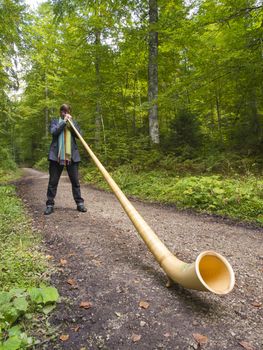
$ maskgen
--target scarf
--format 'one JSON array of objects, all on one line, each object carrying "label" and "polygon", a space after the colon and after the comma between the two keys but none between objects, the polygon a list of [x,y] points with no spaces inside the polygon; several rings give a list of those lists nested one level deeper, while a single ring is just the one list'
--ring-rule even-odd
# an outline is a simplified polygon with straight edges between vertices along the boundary
[{"label": "scarf", "polygon": [[[71,133],[67,125],[66,125],[63,131],[59,134],[58,141],[59,149],[58,156],[58,160],[59,164],[64,165],[70,164],[71,160]],[[61,118],[59,118],[59,123],[63,121],[63,119]]]}]

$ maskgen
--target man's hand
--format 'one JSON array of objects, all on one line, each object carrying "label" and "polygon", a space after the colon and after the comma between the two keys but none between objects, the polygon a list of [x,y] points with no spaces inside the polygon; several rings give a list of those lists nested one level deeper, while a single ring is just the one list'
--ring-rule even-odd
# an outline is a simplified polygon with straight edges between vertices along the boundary
[{"label": "man's hand", "polygon": [[64,121],[67,122],[67,120],[72,120],[72,116],[69,114],[65,114],[64,117]]}]

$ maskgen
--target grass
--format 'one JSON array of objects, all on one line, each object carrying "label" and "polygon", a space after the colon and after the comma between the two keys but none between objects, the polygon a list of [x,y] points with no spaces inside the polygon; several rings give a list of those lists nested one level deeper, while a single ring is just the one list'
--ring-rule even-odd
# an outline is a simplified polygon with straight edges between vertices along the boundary
[{"label": "grass", "polygon": [[[47,273],[50,268],[47,263],[44,254],[39,251],[40,236],[32,232],[31,223],[25,213],[21,200],[17,198],[14,187],[9,185],[0,185],[0,249],[1,253],[0,270],[0,350],[6,350],[29,349],[40,342],[34,338],[37,334],[41,340],[48,332],[53,335],[54,331],[50,327],[46,316],[54,309],[58,296],[57,288],[48,287]],[[33,334],[33,337],[27,334]]]},{"label": "grass", "polygon": [[1,203],[0,212],[0,238],[1,260],[0,289],[5,290],[16,287],[28,287],[37,284],[41,281],[41,274],[44,273],[47,267],[43,255],[37,251],[36,245],[38,244],[40,239],[33,235],[30,226],[30,221],[25,215],[21,201],[16,196],[14,186],[0,186],[0,199]]},{"label": "grass", "polygon": [[21,170],[19,169],[11,170],[7,171],[3,170],[0,168],[0,174],[1,184],[5,184],[11,181],[19,179],[21,176]]},{"label": "grass", "polygon": [[[172,204],[181,209],[193,209],[198,212],[213,214],[224,216],[242,221],[255,223],[260,226],[263,226],[263,180],[252,175],[244,176],[227,177],[220,175],[195,176],[189,175],[173,176],[171,173],[164,170],[144,171],[137,172],[130,166],[124,165],[112,171],[112,176],[125,194],[135,196],[141,199],[163,203]],[[85,168],[83,177],[85,181],[98,187],[108,191],[108,187],[98,170],[93,167]]]}]

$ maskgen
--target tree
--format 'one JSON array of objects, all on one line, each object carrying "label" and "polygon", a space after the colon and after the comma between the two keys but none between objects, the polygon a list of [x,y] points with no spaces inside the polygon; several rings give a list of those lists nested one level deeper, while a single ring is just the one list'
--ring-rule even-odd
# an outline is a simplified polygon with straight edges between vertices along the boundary
[{"label": "tree", "polygon": [[11,152],[13,157],[15,157],[15,122],[17,116],[15,110],[15,105],[11,99],[12,94],[19,89],[17,70],[18,72],[17,61],[17,53],[22,44],[22,40],[21,27],[26,18],[26,14],[25,7],[22,3],[22,1],[6,0],[0,1],[0,126],[1,148],[7,148]]},{"label": "tree", "polygon": [[158,20],[158,9],[157,0],[149,0],[149,51],[148,74],[148,98],[150,107],[149,108],[149,130],[151,139],[154,144],[159,144],[159,136],[158,113],[158,105],[157,101],[158,97],[158,33],[156,28]]},{"label": "tree", "polygon": [[245,152],[260,154],[262,147],[262,118],[263,98],[261,74],[262,48],[262,7],[252,0],[224,1],[201,0],[198,7],[186,5],[185,1],[161,0],[124,0],[118,1],[56,0],[40,5],[39,11],[25,27],[23,36],[27,38],[25,46],[25,80],[27,85],[20,104],[20,114],[24,119],[17,121],[16,131],[20,131],[21,148],[33,162],[46,154],[47,141],[46,134],[47,118],[51,117],[62,102],[71,102],[74,114],[79,120],[86,138],[93,146],[100,157],[112,164],[121,164],[138,157],[141,150],[147,152],[160,142],[159,151],[167,152],[173,150],[177,155],[179,146],[190,146],[195,154],[203,152],[196,138],[195,130],[203,135],[202,144],[206,150]]}]

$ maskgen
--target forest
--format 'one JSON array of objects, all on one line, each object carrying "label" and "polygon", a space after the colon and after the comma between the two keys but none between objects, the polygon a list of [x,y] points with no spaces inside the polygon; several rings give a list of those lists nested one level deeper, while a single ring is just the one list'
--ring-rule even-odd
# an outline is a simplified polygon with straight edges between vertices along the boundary
[{"label": "forest", "polygon": [[[0,350],[91,349],[183,350],[198,349],[259,350],[263,348],[262,328],[263,242],[263,1],[256,0],[0,0],[0,320]],[[61,104],[70,104],[72,117],[80,126],[81,134],[77,142],[81,157],[79,186],[77,166],[69,147],[71,157],[62,159],[74,167],[71,173],[72,198],[68,176],[55,175],[63,168],[54,160],[51,164],[48,176],[48,156],[51,140],[51,125],[59,116]],[[57,148],[72,146],[74,128],[64,115],[64,137],[57,136]],[[92,164],[96,155],[105,167]],[[58,169],[56,174],[51,172],[52,163]]]},{"label": "forest", "polygon": [[[263,189],[260,181],[263,165],[263,91],[262,87],[263,31],[263,6],[261,1],[245,0],[201,0],[191,1],[135,0],[107,1],[63,0],[43,1],[34,12],[24,1],[2,0],[0,8],[0,95],[1,167],[32,166],[47,168],[47,155],[50,142],[49,127],[51,119],[57,117],[61,103],[70,103],[73,116],[80,124],[83,136],[101,160],[117,177],[124,189],[136,195],[146,192],[142,188],[157,184],[155,193],[149,195],[150,199],[176,202],[180,206],[189,206],[181,197],[174,199],[160,189],[160,178],[168,178],[174,183],[178,177],[189,178],[182,186],[191,207],[203,207],[192,193],[200,188],[199,183],[205,188],[215,188],[215,203],[207,203],[203,209],[212,210],[218,206],[217,199],[221,199],[225,187],[230,188],[228,196],[232,198],[232,189],[240,185],[253,190],[243,195],[255,198],[259,208]],[[91,166],[91,161],[82,149],[83,178],[91,182],[100,182],[98,174]],[[257,209],[253,215],[261,218],[262,211]]]}]

